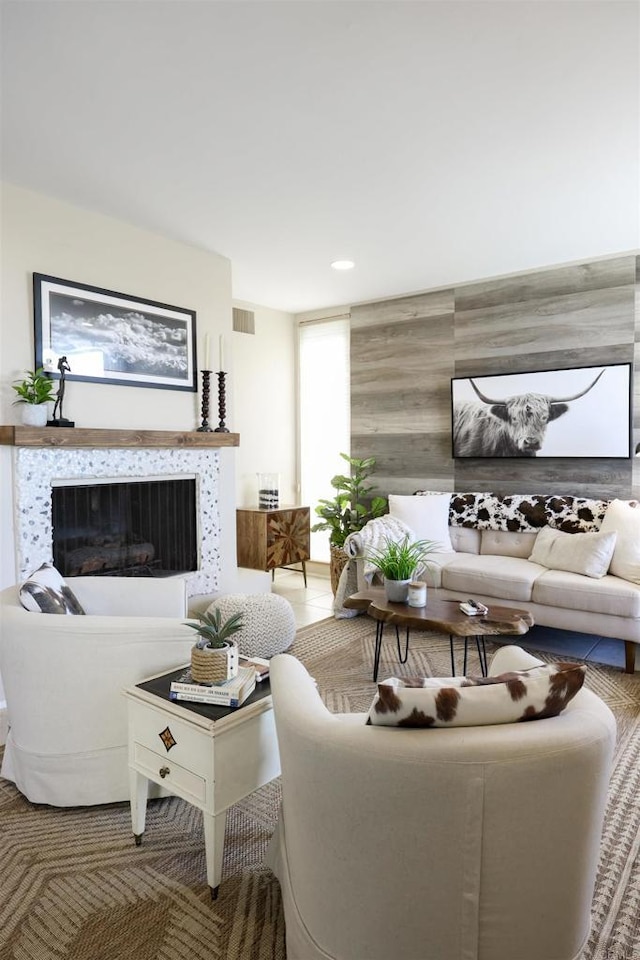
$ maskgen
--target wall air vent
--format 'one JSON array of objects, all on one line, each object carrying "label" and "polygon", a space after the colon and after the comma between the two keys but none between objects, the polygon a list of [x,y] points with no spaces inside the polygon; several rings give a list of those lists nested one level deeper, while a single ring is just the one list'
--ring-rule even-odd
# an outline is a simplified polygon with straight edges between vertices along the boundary
[{"label": "wall air vent", "polygon": [[233,320],[233,331],[250,334],[255,334],[255,312],[234,307],[232,308]]}]

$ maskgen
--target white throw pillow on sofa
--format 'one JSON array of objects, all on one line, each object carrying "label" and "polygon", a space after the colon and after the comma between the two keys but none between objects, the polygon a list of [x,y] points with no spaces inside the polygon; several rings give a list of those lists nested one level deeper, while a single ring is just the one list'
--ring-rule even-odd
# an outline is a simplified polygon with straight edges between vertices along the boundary
[{"label": "white throw pillow on sofa", "polygon": [[607,574],[616,545],[616,531],[606,532],[569,534],[546,526],[539,531],[529,559],[550,569],[561,570],[581,574],[593,578],[600,578]]},{"label": "white throw pillow on sofa", "polygon": [[626,501],[613,499],[608,506],[601,527],[601,532],[616,532],[617,537],[614,551],[610,566],[610,572],[614,575],[631,582],[640,583],[640,504],[636,501]]},{"label": "white throw pillow on sofa", "polygon": [[451,495],[447,493],[426,496],[404,495],[396,495],[390,494],[388,498],[390,515],[404,522],[408,527],[412,529],[419,540],[429,540],[436,541],[439,545],[439,551],[453,551],[449,531],[449,507]]}]

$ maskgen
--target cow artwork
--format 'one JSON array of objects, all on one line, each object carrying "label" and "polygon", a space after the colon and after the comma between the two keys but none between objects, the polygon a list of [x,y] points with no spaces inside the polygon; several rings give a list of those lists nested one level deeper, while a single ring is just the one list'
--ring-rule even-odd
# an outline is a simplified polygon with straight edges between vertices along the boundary
[{"label": "cow artwork", "polygon": [[469,382],[480,402],[465,401],[453,404],[453,457],[536,457],[543,444],[548,424],[567,413],[571,402],[578,400],[592,390],[606,370],[602,369],[595,378],[583,389],[569,396],[558,397],[537,393],[525,393],[501,399],[491,398],[481,391],[470,377]]}]

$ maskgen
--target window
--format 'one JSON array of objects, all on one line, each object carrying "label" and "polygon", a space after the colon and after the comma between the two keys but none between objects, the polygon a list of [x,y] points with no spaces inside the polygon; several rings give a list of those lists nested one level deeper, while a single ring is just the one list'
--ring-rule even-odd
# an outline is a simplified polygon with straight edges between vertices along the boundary
[{"label": "window", "polygon": [[[299,326],[300,470],[301,503],[311,506],[311,525],[320,519],[314,512],[320,498],[331,498],[335,492],[330,482],[334,474],[347,472],[348,465],[338,454],[350,452],[350,403],[349,360],[350,324],[348,315],[337,318],[303,323]],[[322,531],[311,535],[311,560],[329,562],[329,532]]]}]

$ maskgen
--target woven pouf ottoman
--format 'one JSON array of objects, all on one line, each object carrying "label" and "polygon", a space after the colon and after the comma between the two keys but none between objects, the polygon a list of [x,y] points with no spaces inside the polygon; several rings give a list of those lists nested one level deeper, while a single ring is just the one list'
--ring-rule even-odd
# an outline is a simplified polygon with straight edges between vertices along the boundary
[{"label": "woven pouf ottoman", "polygon": [[292,645],[296,631],[295,617],[292,606],[284,597],[269,593],[258,594],[230,594],[219,597],[210,605],[209,610],[219,608],[223,622],[235,613],[242,613],[243,626],[233,637],[242,655],[268,658],[285,651]]}]

